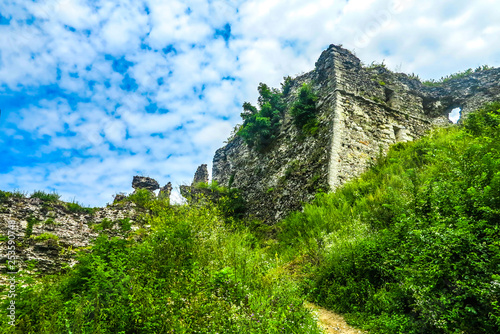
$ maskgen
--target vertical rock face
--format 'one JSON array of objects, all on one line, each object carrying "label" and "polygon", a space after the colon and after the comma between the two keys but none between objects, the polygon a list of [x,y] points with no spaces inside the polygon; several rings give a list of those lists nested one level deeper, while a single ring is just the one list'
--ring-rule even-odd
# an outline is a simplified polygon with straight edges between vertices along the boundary
[{"label": "vertical rock face", "polygon": [[158,197],[165,198],[170,198],[171,193],[173,188],[171,182],[168,182],[164,187],[160,188],[160,191]]},{"label": "vertical rock face", "polygon": [[208,171],[207,164],[201,164],[197,169],[195,173],[192,185],[194,185],[198,183],[208,183],[209,179],[209,175]]},{"label": "vertical rock face", "polygon": [[250,148],[237,136],[216,152],[213,161],[212,178],[221,185],[240,188],[248,204],[248,210],[251,215],[271,223],[284,217],[291,211],[300,209],[302,203],[311,200],[318,190],[334,189],[363,172],[376,157],[394,143],[421,138],[431,127],[451,124],[447,116],[453,108],[460,107],[462,118],[485,103],[500,100],[500,69],[491,69],[448,81],[435,87],[424,86],[418,79],[411,78],[405,74],[391,72],[382,66],[363,67],[359,59],[350,52],[332,44],[319,58],[313,71],[293,79],[291,91],[286,98],[289,107],[296,98],[299,89],[303,83],[310,83],[319,98],[316,104],[318,109],[319,131],[314,137],[301,137],[288,114],[283,115],[281,131],[277,139],[263,152],[258,152]]},{"label": "vertical rock face", "polygon": [[180,191],[181,195],[189,201],[194,200],[202,195],[207,195],[211,192],[207,189],[203,189],[199,187],[195,187],[200,183],[208,183],[209,179],[208,169],[206,164],[201,164],[197,169],[194,176],[193,181],[190,186],[182,185],[180,187]]}]

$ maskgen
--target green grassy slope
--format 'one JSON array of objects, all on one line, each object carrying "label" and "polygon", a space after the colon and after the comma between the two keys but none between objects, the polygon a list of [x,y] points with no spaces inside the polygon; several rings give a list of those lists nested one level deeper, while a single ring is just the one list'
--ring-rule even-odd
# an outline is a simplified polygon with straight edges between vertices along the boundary
[{"label": "green grassy slope", "polygon": [[282,223],[282,233],[279,238],[284,251],[307,255],[317,266],[310,275],[308,286],[314,299],[325,307],[344,313],[356,324],[377,333],[500,333],[500,103],[495,103],[471,116],[463,126],[437,130],[427,137],[418,141],[396,145],[370,171],[333,194],[322,194],[311,205],[306,205],[303,213],[296,213]]},{"label": "green grassy slope", "polygon": [[315,321],[302,304],[306,298],[345,315],[351,322],[375,333],[500,333],[500,104],[493,104],[471,116],[464,125],[437,130],[419,141],[397,144],[365,174],[333,193],[318,195],[315,201],[269,230],[267,226],[230,217],[234,194],[216,205],[171,206],[163,200],[154,200],[139,192],[130,199],[152,210],[147,222],[151,229],[130,230],[126,239],[109,238],[104,229],[91,250],[81,250],[78,264],[58,276],[48,276],[36,284],[31,277],[20,274],[16,300],[16,327],[8,327],[6,313],[8,298],[0,302],[0,333],[320,333]]}]

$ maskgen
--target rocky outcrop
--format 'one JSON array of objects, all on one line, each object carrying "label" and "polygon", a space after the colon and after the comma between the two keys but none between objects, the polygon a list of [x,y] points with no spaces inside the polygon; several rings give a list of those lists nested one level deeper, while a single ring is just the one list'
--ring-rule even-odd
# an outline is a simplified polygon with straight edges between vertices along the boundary
[{"label": "rocky outcrop", "polygon": [[208,171],[207,164],[201,164],[197,169],[194,176],[192,184],[193,185],[200,183],[208,183],[209,179],[209,175]]},{"label": "rocky outcrop", "polygon": [[77,251],[85,249],[91,245],[94,238],[98,236],[99,232],[105,229],[107,234],[114,236],[120,236],[125,235],[126,229],[136,229],[143,224],[144,209],[138,208],[134,203],[125,202],[97,209],[87,209],[59,201],[44,201],[38,198],[26,198],[10,197],[0,202],[0,274],[0,285],[6,278],[2,275],[7,272],[8,240],[14,240],[16,260],[14,264],[16,269],[25,269],[31,266],[33,271],[45,274],[59,272],[64,265],[72,266],[76,262],[75,257]]},{"label": "rocky outcrop", "polygon": [[160,188],[159,183],[155,180],[149,177],[137,176],[133,176],[132,186],[135,190],[140,189],[146,189],[152,192]]},{"label": "rocky outcrop", "polygon": [[289,108],[293,103],[302,84],[309,83],[319,98],[316,104],[318,110],[319,130],[315,136],[303,137],[293,125],[288,112],[282,115],[281,131],[276,140],[262,152],[249,148],[238,135],[229,140],[227,145],[216,151],[213,161],[212,178],[222,186],[239,188],[247,203],[248,214],[271,223],[283,218],[291,211],[299,209],[304,202],[310,201],[319,190],[334,189],[362,173],[378,155],[386,151],[390,145],[419,138],[435,126],[449,125],[448,113],[455,108],[461,108],[462,117],[486,103],[500,99],[500,69],[491,69],[448,81],[435,87],[424,86],[419,80],[402,73],[394,73],[381,66],[364,67],[358,58],[349,51],[333,44],[318,59],[314,70],[292,80],[291,90],[286,99]]},{"label": "rocky outcrop", "polygon": [[183,197],[188,200],[189,203],[194,203],[206,200],[211,200],[209,201],[216,202],[219,198],[219,193],[211,190],[208,183],[209,179],[207,165],[202,163],[197,169],[194,176],[191,186],[181,185],[180,188],[180,192]]},{"label": "rocky outcrop", "polygon": [[173,188],[171,182],[168,182],[164,187],[160,188],[160,191],[158,195],[159,198],[165,198],[169,199]]}]

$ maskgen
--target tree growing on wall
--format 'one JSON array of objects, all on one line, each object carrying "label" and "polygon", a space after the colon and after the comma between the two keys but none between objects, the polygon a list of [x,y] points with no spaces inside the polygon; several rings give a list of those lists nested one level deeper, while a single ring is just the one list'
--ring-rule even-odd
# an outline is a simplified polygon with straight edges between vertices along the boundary
[{"label": "tree growing on wall", "polygon": [[304,132],[310,134],[315,134],[318,128],[316,103],[318,96],[313,92],[312,87],[308,84],[303,84],[299,92],[297,101],[295,102],[290,111],[295,125]]},{"label": "tree growing on wall", "polygon": [[261,150],[268,146],[278,135],[282,116],[285,109],[285,104],[283,100],[281,92],[277,89],[273,88],[269,88],[266,84],[260,83],[258,89],[260,95],[258,99],[258,108],[246,101],[243,105],[243,112],[241,116],[244,121],[242,128],[238,133],[250,147],[254,147],[258,150]]}]

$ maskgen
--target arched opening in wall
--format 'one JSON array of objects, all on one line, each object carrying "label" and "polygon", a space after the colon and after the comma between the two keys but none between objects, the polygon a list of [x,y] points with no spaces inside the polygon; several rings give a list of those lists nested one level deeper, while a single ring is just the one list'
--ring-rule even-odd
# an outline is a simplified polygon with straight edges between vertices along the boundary
[{"label": "arched opening in wall", "polygon": [[452,109],[448,115],[449,120],[455,124],[460,120],[461,116],[461,108],[459,107]]}]

